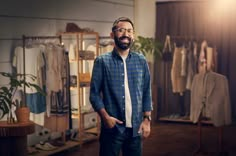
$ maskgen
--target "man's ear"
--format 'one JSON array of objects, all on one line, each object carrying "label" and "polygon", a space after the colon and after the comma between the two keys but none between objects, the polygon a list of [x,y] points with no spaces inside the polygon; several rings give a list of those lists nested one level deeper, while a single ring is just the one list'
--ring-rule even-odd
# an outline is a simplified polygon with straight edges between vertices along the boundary
[{"label": "man's ear", "polygon": [[111,32],[110,35],[111,38],[114,39],[114,32]]}]

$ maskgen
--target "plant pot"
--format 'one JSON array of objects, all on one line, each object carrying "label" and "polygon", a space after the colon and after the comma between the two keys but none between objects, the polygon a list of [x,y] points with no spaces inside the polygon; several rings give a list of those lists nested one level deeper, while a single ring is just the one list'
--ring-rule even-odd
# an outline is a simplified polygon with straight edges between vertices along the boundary
[{"label": "plant pot", "polygon": [[15,112],[16,112],[16,117],[18,122],[21,123],[29,122],[30,120],[29,119],[30,111],[28,107],[20,107],[22,108],[17,108]]}]

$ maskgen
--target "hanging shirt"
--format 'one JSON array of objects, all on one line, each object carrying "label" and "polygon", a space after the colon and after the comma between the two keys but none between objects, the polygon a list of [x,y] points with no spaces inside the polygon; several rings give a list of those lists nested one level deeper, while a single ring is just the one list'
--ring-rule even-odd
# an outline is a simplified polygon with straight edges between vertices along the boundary
[{"label": "hanging shirt", "polygon": [[[41,49],[39,47],[25,48],[25,61],[24,63],[23,60],[23,48],[21,47],[16,47],[15,50],[13,61],[13,66],[17,68],[17,73],[22,74],[24,73],[24,64],[25,62],[25,74],[30,74],[36,77],[35,81],[31,79],[31,77],[26,76],[26,80],[27,82],[35,84],[41,87],[42,87],[42,80],[39,79],[43,76],[41,75],[42,71],[42,67],[45,65]],[[31,87],[31,88],[26,87],[26,93],[36,93],[37,91],[36,89]]]}]

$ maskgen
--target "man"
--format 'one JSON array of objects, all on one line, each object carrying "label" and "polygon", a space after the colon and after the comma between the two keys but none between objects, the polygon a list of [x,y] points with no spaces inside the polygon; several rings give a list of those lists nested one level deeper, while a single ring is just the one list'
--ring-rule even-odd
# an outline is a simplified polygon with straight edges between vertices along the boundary
[{"label": "man", "polygon": [[142,136],[145,138],[149,136],[150,132],[150,128],[152,104],[151,99],[150,75],[148,65],[144,56],[136,52],[129,51],[134,39],[134,27],[132,21],[122,16],[113,23],[112,31],[110,35],[114,39],[115,45],[113,51],[104,54],[97,57],[94,64],[91,82],[90,95],[90,101],[95,111],[97,111],[101,118],[100,150],[100,156],[119,156],[120,151],[122,150],[123,156],[142,156]]}]

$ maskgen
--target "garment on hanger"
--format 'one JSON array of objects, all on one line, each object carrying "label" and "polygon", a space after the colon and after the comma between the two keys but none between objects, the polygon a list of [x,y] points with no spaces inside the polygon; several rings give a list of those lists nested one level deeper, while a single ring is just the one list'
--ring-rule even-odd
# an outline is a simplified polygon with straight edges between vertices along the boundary
[{"label": "garment on hanger", "polygon": [[171,61],[172,61],[173,57],[173,55],[171,45],[170,36],[168,35],[166,35],[166,37],[163,49],[163,56],[162,56],[164,61],[166,62]]},{"label": "garment on hanger", "polygon": [[190,90],[192,85],[192,81],[194,76],[196,73],[195,69],[194,71],[195,66],[194,53],[194,48],[196,48],[192,46],[194,46],[192,42],[189,42],[189,44],[187,50],[187,62],[186,60],[187,64],[187,78],[186,85],[186,89]]},{"label": "garment on hanger", "polygon": [[76,45],[72,43],[70,43],[69,46],[69,58],[70,60],[74,60],[79,56],[76,56],[76,50],[77,52]]},{"label": "garment on hanger", "polygon": [[194,123],[198,122],[200,116],[202,113],[202,116],[210,118],[215,126],[217,127],[231,124],[231,106],[229,93],[228,82],[227,78],[223,75],[210,71],[204,73],[200,73],[194,76],[193,82],[191,90],[191,97],[190,120]]},{"label": "garment on hanger", "polygon": [[171,69],[171,77],[172,87],[173,93],[180,93],[180,95],[183,95],[183,93],[186,89],[186,48],[184,46],[180,47],[177,47],[175,44],[174,52],[173,61]]},{"label": "garment on hanger", "polygon": [[[26,77],[26,81],[37,85],[41,87],[42,89],[43,87],[44,89],[42,77],[43,78],[42,74],[42,70],[45,65],[45,62],[43,58],[43,55],[41,47],[37,46],[31,46],[29,47],[25,47],[25,61],[24,63],[23,60],[23,47],[16,47],[15,49],[13,61],[13,66],[16,67],[17,73],[19,73],[23,74],[24,72],[24,64],[25,62],[25,74],[30,74],[35,76],[37,78],[34,80],[30,79],[32,78]],[[26,105],[29,107],[30,111],[30,120],[39,125],[44,125],[44,114],[46,110],[46,100],[44,96],[37,92],[38,91],[34,88],[30,88],[26,87]]]},{"label": "garment on hanger", "polygon": [[[34,79],[33,81],[30,77],[26,77],[26,80],[27,82],[35,84],[41,87],[42,87],[42,79],[40,79],[42,76],[42,71],[41,69],[45,64],[42,53],[42,49],[39,47],[33,47],[31,48],[25,48],[25,57],[28,59],[25,59],[25,74],[30,74],[36,77],[35,81]],[[13,60],[13,66],[16,67],[17,73],[23,74],[24,72],[23,52],[23,47],[16,47],[15,50]],[[35,93],[38,91],[34,88],[30,88],[26,87],[26,93]]]},{"label": "garment on hanger", "polygon": [[201,45],[201,49],[200,51],[198,71],[203,73],[210,70],[215,71],[217,71],[217,53],[216,48],[210,47],[209,48],[208,44],[206,40],[204,40]]}]

